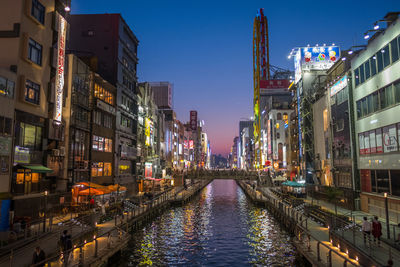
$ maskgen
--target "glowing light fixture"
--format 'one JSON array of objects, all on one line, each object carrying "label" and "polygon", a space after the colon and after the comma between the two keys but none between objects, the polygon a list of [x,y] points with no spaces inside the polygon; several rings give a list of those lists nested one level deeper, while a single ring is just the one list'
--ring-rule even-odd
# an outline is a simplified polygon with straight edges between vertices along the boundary
[{"label": "glowing light fixture", "polygon": [[64,10],[67,12],[71,12],[69,11],[71,10],[69,6],[65,6]]}]

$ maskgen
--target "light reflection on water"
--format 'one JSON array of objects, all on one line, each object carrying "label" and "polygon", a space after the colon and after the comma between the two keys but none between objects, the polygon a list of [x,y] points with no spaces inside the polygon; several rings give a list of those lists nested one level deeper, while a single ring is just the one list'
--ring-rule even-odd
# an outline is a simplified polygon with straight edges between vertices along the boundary
[{"label": "light reflection on water", "polygon": [[168,265],[201,266],[294,266],[295,250],[288,240],[288,236],[270,214],[265,209],[253,206],[242,191],[233,180],[215,180],[200,192],[200,196],[182,207],[178,207],[168,210],[148,225],[139,231],[135,232],[128,248],[123,252],[122,256],[116,266],[134,266],[143,265],[164,266]]}]

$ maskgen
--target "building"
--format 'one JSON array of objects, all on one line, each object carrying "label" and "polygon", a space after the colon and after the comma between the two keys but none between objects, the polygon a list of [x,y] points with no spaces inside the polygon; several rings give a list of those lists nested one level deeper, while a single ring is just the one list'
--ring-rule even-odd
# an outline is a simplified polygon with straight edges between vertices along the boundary
[{"label": "building", "polygon": [[[67,15],[64,8],[70,2],[45,0],[41,1],[8,1],[2,2],[2,6],[9,6],[0,10],[0,35],[1,61],[0,65],[2,96],[1,103],[4,110],[0,122],[3,128],[1,134],[4,148],[2,158],[2,175],[8,175],[7,182],[3,185],[2,192],[11,193],[13,202],[14,215],[37,218],[40,212],[45,212],[46,208],[43,201],[44,195],[51,197],[56,203],[60,201],[55,194],[67,190],[67,176],[65,151],[68,141],[64,139],[68,126],[68,104],[63,109],[63,100],[68,103],[69,99],[64,87],[65,46],[68,38],[67,34],[69,25],[66,19]],[[15,137],[13,144],[9,143],[11,134]],[[49,200],[49,209],[53,203]],[[7,153],[7,147],[11,149]]]},{"label": "building", "polygon": [[326,71],[337,61],[340,56],[340,47],[333,45],[328,45],[309,47],[311,46],[296,48],[293,49],[290,56],[294,58],[295,71],[294,84],[294,88],[296,88],[297,117],[298,131],[297,129],[298,145],[299,172],[298,176],[306,180],[307,183],[313,183],[318,184],[319,182],[315,174],[314,164],[315,158],[314,139],[313,110],[312,112],[313,103],[320,98],[318,95],[320,92],[325,93],[320,89],[325,87]]},{"label": "building", "polygon": [[396,197],[400,197],[400,166],[399,157],[400,117],[400,79],[400,19],[397,13],[388,13],[383,20],[387,21],[387,28],[376,32],[369,41],[366,48],[351,60],[352,74],[352,89],[354,109],[356,143],[358,159],[357,163],[360,172],[361,182],[361,210],[384,217],[385,192],[388,197],[390,219],[398,223],[400,212],[400,203]]},{"label": "building", "polygon": [[91,75],[90,106],[91,110],[91,125],[90,129],[91,147],[91,151],[89,155],[89,165],[91,169],[90,181],[99,184],[109,185],[114,183],[116,174],[123,178],[126,173],[118,171],[122,169],[129,169],[129,162],[124,163],[122,155],[117,170],[115,167],[114,154],[115,156],[115,148],[114,144],[115,140],[115,132],[116,128],[115,124],[117,112],[116,111],[116,97],[117,91],[116,87],[102,78],[99,74],[92,72]]},{"label": "building", "polygon": [[152,87],[154,95],[154,100],[159,109],[173,109],[173,86],[171,83],[167,82],[150,82],[150,86]]},{"label": "building", "polygon": [[137,56],[138,40],[128,25],[120,14],[90,14],[85,15],[71,15],[71,38],[70,47],[79,57],[96,56],[98,60],[97,68],[93,70],[117,88],[116,103],[117,108],[116,121],[116,132],[114,144],[116,155],[114,164],[119,171],[121,166],[130,170],[122,174],[115,172],[115,183],[119,183],[125,185],[130,193],[134,193],[138,190],[136,181],[137,129],[138,108],[137,87],[137,66],[138,60]]}]

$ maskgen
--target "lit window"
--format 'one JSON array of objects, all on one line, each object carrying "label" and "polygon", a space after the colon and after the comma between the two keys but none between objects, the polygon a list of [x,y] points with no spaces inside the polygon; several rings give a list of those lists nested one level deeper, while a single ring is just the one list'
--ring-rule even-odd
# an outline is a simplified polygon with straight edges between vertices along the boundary
[{"label": "lit window", "polygon": [[25,100],[32,103],[36,104],[40,104],[40,85],[33,82],[29,80],[26,80],[26,81]]}]

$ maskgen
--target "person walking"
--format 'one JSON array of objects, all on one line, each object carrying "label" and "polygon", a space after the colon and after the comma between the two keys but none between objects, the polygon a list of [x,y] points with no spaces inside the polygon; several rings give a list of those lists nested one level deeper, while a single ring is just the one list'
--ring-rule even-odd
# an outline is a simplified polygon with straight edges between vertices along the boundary
[{"label": "person walking", "polygon": [[378,240],[378,246],[380,246],[380,238],[382,235],[382,226],[380,222],[379,223],[378,218],[379,217],[375,216],[373,221],[372,224],[372,234],[374,238],[374,244],[376,244],[376,240]]},{"label": "person walking", "polygon": [[41,246],[37,246],[33,254],[32,263],[32,265],[34,265],[38,267],[42,267],[46,265],[45,264],[43,261],[45,260],[45,255],[44,251],[39,247]]},{"label": "person walking", "polygon": [[370,244],[371,239],[370,234],[371,236],[371,223],[369,222],[367,217],[363,217],[364,220],[362,224],[362,228],[364,239],[364,244],[366,244],[367,237],[368,237],[368,241]]}]

